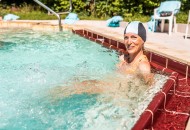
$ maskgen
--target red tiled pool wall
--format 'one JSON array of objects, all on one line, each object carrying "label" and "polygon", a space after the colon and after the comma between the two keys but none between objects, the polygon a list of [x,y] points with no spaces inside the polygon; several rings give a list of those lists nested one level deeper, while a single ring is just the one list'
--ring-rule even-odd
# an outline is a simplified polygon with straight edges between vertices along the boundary
[{"label": "red tiled pool wall", "polygon": [[154,62],[160,65],[165,67],[166,68],[170,68],[168,69],[174,70],[180,74],[185,75],[186,75],[187,67],[189,68],[188,71],[188,77],[190,77],[190,66],[189,66],[186,64],[181,63],[177,61],[175,61],[166,57],[150,52],[149,57],[151,62]]},{"label": "red tiled pool wall", "polygon": [[107,48],[116,50],[117,51],[122,53],[126,53],[125,45],[121,42],[115,41],[117,40],[110,39],[106,37],[100,36],[102,35],[95,34],[91,32],[84,30],[72,30],[73,32],[74,33],[86,38],[97,43],[102,45],[103,46]]}]

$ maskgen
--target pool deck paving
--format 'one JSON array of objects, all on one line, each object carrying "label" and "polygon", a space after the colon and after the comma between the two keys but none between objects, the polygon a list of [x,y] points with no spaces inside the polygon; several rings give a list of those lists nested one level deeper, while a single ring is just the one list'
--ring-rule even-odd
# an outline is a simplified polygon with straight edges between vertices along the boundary
[{"label": "pool deck paving", "polygon": [[[148,32],[147,30],[147,40],[145,44],[145,50],[147,50],[169,58],[182,63],[186,64],[190,66],[190,36],[186,39],[184,39],[185,33],[177,32],[172,32],[171,36],[170,34],[169,36],[167,32]],[[89,30],[90,31],[103,36],[111,38],[111,39],[123,42],[123,34],[125,27],[127,24],[127,22],[122,22],[120,23],[120,27],[114,27],[116,28],[106,26],[106,21],[86,20],[80,20],[75,23],[76,24],[69,25],[65,25],[63,20],[62,23],[63,28],[67,28],[76,30],[81,29]],[[53,25],[57,26],[58,22],[57,20],[18,20],[12,22],[19,23],[37,23],[38,25],[42,25],[44,24],[49,25]],[[189,121],[186,130],[190,130],[190,119]],[[147,23],[142,23],[144,24],[146,29],[147,29]],[[0,20],[0,27],[2,25]]]}]

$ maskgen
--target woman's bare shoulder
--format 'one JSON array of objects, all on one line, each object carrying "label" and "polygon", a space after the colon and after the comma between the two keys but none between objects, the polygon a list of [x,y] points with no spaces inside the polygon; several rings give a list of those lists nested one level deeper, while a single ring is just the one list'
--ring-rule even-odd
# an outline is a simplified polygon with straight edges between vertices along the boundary
[{"label": "woman's bare shoulder", "polygon": [[151,67],[149,61],[143,60],[145,61],[141,61],[138,67],[141,74],[142,73],[147,73],[145,74],[151,73]]},{"label": "woman's bare shoulder", "polygon": [[139,70],[141,75],[144,79],[145,83],[151,86],[154,82],[154,75],[155,74],[151,73],[151,67],[149,61],[142,61],[139,65]]}]

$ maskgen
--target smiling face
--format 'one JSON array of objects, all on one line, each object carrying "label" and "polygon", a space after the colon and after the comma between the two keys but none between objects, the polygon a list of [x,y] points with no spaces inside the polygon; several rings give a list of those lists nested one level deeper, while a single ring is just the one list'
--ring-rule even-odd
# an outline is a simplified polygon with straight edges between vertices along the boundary
[{"label": "smiling face", "polygon": [[126,49],[128,53],[133,55],[134,54],[138,54],[138,52],[142,51],[143,46],[144,42],[140,36],[136,34],[132,33],[127,33],[125,34],[124,35],[124,42]]}]

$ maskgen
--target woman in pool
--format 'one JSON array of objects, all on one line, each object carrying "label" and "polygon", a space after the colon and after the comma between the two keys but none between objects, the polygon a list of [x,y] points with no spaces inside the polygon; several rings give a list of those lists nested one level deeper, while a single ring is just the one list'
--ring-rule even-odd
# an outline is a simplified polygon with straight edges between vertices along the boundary
[{"label": "woman in pool", "polygon": [[[105,79],[100,81],[98,80],[90,80],[79,82],[75,82],[70,85],[73,87],[59,87],[55,89],[52,93],[55,97],[63,97],[68,96],[73,94],[88,93],[110,93],[115,96],[117,95],[121,96],[121,95],[129,97],[129,93],[137,93],[137,90],[144,91],[148,88],[146,87],[151,85],[153,80],[153,74],[151,74],[151,68],[149,62],[147,58],[143,53],[143,50],[144,44],[146,40],[146,31],[142,23],[141,22],[133,21],[135,22],[130,22],[127,26],[124,31],[124,42],[126,49],[128,53],[127,55],[121,55],[120,58],[120,62],[117,66],[117,70],[122,76],[115,75],[110,77],[106,77]],[[132,76],[137,77],[139,78],[128,78]],[[135,86],[135,88],[130,89],[132,88],[131,87]]]},{"label": "woman in pool", "polygon": [[146,56],[146,55],[143,54],[144,43],[146,42],[146,32],[145,28],[141,22],[135,21],[134,22],[130,22],[127,26],[124,31],[124,42],[126,49],[126,51],[129,53],[126,55],[122,55],[120,58],[120,62],[117,66],[119,72],[127,74],[134,74],[138,76],[139,77],[144,79],[145,83],[150,84],[152,84],[153,78],[153,74],[151,74],[151,69],[150,64]]}]

